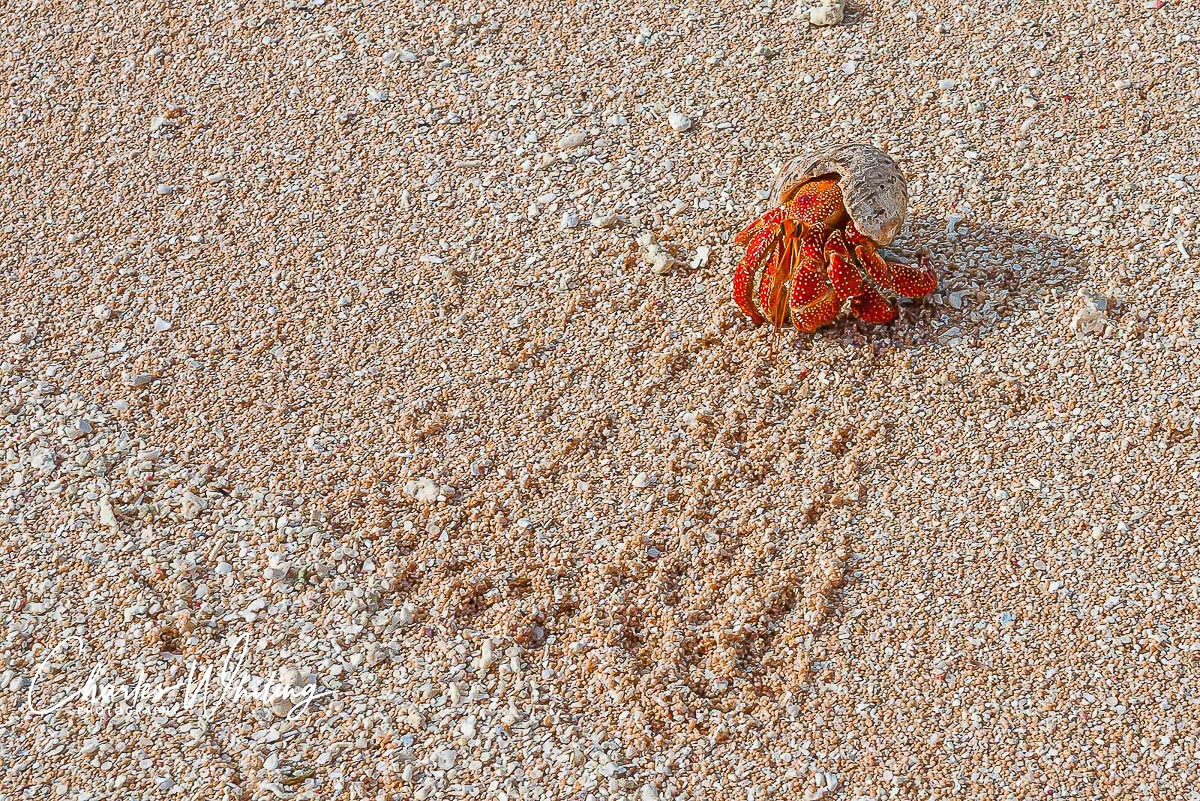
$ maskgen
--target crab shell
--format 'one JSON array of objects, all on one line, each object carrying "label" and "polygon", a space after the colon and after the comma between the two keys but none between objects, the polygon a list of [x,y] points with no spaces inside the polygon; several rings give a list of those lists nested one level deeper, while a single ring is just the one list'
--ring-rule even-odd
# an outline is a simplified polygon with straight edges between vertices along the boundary
[{"label": "crab shell", "polygon": [[896,162],[880,149],[866,143],[850,143],[827,150],[818,154],[788,161],[777,172],[772,189],[770,208],[790,201],[799,186],[813,178],[834,174],[838,176],[845,207],[856,228],[878,245],[888,245],[901,230],[907,209],[907,192],[906,181]]}]

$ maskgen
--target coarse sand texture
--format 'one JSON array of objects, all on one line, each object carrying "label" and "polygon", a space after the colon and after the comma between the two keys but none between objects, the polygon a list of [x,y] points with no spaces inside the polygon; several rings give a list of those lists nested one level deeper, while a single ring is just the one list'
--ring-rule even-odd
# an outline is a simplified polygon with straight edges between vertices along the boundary
[{"label": "coarse sand texture", "polygon": [[[17,801],[235,800],[762,801],[769,799],[1196,799],[1200,770],[1200,463],[1200,284],[1196,194],[1200,183],[1200,4],[1183,1],[856,2],[811,13],[788,2],[472,2],[33,0],[0,4],[0,566],[0,797]],[[894,157],[908,179],[908,216],[894,247],[927,248],[940,283],[884,326],[843,318],[812,335],[753,326],[730,300],[739,229],[767,210],[772,178],[784,161],[833,142],[869,142]],[[75,694],[95,668],[108,692]]]}]

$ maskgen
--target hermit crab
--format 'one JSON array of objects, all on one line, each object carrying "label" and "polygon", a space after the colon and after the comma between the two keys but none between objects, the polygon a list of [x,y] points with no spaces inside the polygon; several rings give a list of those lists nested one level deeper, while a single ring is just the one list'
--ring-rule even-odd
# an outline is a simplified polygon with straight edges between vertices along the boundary
[{"label": "hermit crab", "polygon": [[744,228],[735,238],[735,244],[747,248],[734,273],[733,292],[735,303],[756,325],[769,321],[778,329],[789,324],[808,333],[833,322],[845,307],[864,322],[886,325],[896,317],[896,309],[885,293],[915,298],[930,294],[938,284],[935,271],[923,255],[913,264],[883,258],[876,248],[890,244],[902,227],[907,206],[906,180],[894,161],[884,151],[867,144],[846,144],[811,157],[787,162],[777,173],[772,191],[770,210]]}]

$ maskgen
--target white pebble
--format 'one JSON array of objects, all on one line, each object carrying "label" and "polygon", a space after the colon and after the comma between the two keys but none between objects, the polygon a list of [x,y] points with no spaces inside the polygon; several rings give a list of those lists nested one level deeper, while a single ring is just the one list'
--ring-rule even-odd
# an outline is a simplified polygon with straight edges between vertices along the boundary
[{"label": "white pebble", "polygon": [[292,797],[292,794],[280,784],[263,779],[258,785],[258,789],[263,792],[268,792],[280,799],[287,799]]},{"label": "white pebble", "polygon": [[92,315],[99,320],[106,321],[112,317],[112,310],[107,305],[102,303],[93,307],[92,311]]},{"label": "white pebble", "polygon": [[106,527],[115,533],[119,530],[119,525],[110,501],[108,497],[102,495],[98,501],[98,520],[101,525]]},{"label": "white pebble", "polygon": [[559,229],[565,231],[574,229],[579,226],[580,222],[577,212],[572,211],[563,212],[560,222]]},{"label": "white pebble", "polygon": [[438,500],[439,494],[439,487],[435,482],[428,478],[420,478],[415,480],[410,480],[405,486],[404,491],[406,495],[420,503],[429,504],[433,504]]},{"label": "white pebble", "polygon": [[269,707],[270,711],[277,717],[281,718],[285,717],[291,712],[294,707],[294,702],[287,696],[276,699]]},{"label": "white pebble", "polygon": [[948,237],[953,239],[958,237],[957,226],[965,219],[964,215],[957,213],[951,213],[947,215],[947,224],[946,231]]},{"label": "white pebble", "polygon": [[842,71],[846,74],[852,74],[856,71],[858,64],[856,61],[851,60],[846,62],[842,65]]},{"label": "white pebble", "polygon": [[[844,19],[844,3],[837,0],[826,0],[807,9],[807,17],[810,24],[821,27],[826,27],[840,24]],[[800,16],[799,6],[796,15]]]},{"label": "white pebble", "polygon": [[1098,334],[1104,331],[1109,305],[1109,299],[1101,295],[1085,295],[1077,299],[1069,326],[1075,333],[1083,333]]},{"label": "white pebble", "polygon": [[54,452],[48,449],[37,448],[31,454],[30,459],[30,463],[33,468],[46,472],[54,470],[57,465],[56,457]]},{"label": "white pebble", "polygon": [[673,111],[668,114],[668,121],[671,128],[677,132],[682,132],[686,131],[692,127],[692,120],[685,114]]},{"label": "white pebble", "polygon": [[650,478],[646,472],[639,472],[632,480],[631,485],[636,488],[647,488],[650,484]]},{"label": "white pebble", "polygon": [[156,317],[153,324],[154,330],[158,332],[164,332],[170,329],[171,325],[170,322],[160,317]]},{"label": "white pebble", "polygon": [[590,222],[591,227],[603,229],[609,229],[617,227],[624,223],[623,218],[616,214],[594,215]]},{"label": "white pebble", "polygon": [[565,135],[558,141],[557,146],[560,150],[570,150],[582,146],[588,142],[589,137],[586,132],[573,132]]},{"label": "white pebble", "polygon": [[939,88],[945,91],[953,91],[956,87],[956,82],[952,79],[946,78],[948,79],[942,79],[938,84]]}]

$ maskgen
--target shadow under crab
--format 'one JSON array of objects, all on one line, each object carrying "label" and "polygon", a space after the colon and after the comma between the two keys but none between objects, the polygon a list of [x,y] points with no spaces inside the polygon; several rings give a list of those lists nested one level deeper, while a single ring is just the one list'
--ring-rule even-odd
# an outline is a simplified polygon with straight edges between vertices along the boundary
[{"label": "shadow under crab", "polygon": [[883,327],[855,325],[849,320],[837,329],[846,333],[857,329],[869,342],[920,349],[960,344],[977,345],[1030,312],[1064,304],[1076,297],[1088,274],[1085,258],[1076,244],[1042,231],[1015,228],[974,220],[961,224],[955,237],[947,234],[945,221],[935,216],[913,215],[904,236],[885,249],[886,257],[912,261],[919,255],[926,255],[939,269],[939,287],[928,297],[900,303],[898,320],[912,324]]}]

